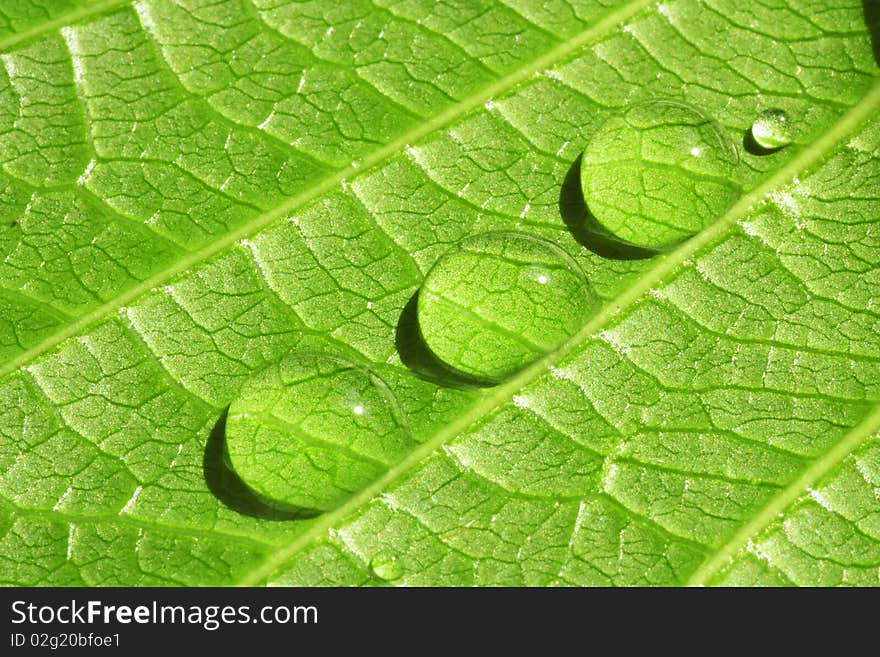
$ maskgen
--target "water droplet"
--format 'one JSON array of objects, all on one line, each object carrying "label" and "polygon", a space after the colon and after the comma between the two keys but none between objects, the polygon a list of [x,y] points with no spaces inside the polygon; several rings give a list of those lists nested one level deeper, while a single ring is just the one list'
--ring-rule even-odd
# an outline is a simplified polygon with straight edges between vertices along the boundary
[{"label": "water droplet", "polygon": [[581,164],[581,185],[591,216],[591,231],[625,244],[659,251],[672,247],[698,232],[724,212],[737,199],[739,187],[732,179],[739,158],[734,145],[720,126],[689,105],[674,101],[660,100],[636,104],[608,120],[593,137],[583,154]]},{"label": "water droplet", "polygon": [[760,113],[752,124],[751,134],[755,142],[765,150],[776,150],[790,144],[793,139],[793,131],[790,119],[785,111],[780,109],[769,109]]},{"label": "water droplet", "polygon": [[441,257],[428,274],[418,295],[418,322],[421,335],[429,350],[449,368],[480,383],[498,382],[562,343],[577,331],[598,308],[598,299],[575,261],[559,247],[545,240],[513,232],[489,232],[469,238]]},{"label": "water droplet", "polygon": [[403,573],[402,568],[396,557],[387,553],[383,552],[374,556],[371,560],[369,565],[371,573],[377,578],[384,581],[390,581],[395,580],[401,577]]},{"label": "water droplet", "polygon": [[226,422],[226,446],[229,465],[242,481],[268,505],[285,510],[320,511],[332,509],[348,496],[373,480],[412,448],[413,442],[403,423],[396,400],[386,385],[374,373],[341,357],[311,352],[294,352],[253,376],[230,406]]}]

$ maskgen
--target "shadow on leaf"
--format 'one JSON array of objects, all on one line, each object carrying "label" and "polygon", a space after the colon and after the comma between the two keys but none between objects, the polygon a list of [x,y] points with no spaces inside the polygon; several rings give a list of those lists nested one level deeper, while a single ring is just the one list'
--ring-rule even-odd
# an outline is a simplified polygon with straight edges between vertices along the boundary
[{"label": "shadow on leaf", "polygon": [[880,66],[880,0],[864,0],[863,5],[863,13],[867,28],[870,34],[873,53],[877,65]]},{"label": "shadow on leaf", "polygon": [[760,156],[769,155],[778,152],[783,147],[771,148],[767,148],[760,145],[754,138],[751,126],[744,131],[742,141],[742,145],[745,151],[752,155]]},{"label": "shadow on leaf", "polygon": [[416,291],[403,309],[396,328],[395,339],[395,346],[403,364],[420,378],[447,387],[462,389],[471,389],[492,386],[496,383],[472,378],[450,369],[432,353],[424,341],[419,330],[417,313],[418,303],[418,291]]},{"label": "shadow on leaf", "polygon": [[560,214],[569,231],[578,242],[603,258],[624,260],[645,259],[658,254],[654,251],[624,244],[604,235],[601,228],[589,209],[583,195],[580,179],[581,156],[578,156],[569,169],[562,184],[558,204]]},{"label": "shadow on leaf", "polygon": [[320,513],[312,510],[285,510],[276,508],[266,503],[245,485],[235,472],[229,467],[226,457],[226,439],[225,435],[228,407],[223,412],[209,435],[203,458],[203,474],[209,490],[226,506],[241,514],[268,520],[288,520],[310,518]]}]

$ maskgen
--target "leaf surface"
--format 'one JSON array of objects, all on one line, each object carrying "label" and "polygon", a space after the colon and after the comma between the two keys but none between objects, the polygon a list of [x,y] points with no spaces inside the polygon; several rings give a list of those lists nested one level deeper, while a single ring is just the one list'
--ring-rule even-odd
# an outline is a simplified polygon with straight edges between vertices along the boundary
[{"label": "leaf surface", "polygon": [[[876,2],[869,0],[738,2],[734,0],[490,2],[322,2],[150,0],[18,1],[0,10],[0,567],[2,583],[28,585],[370,584],[370,561],[394,555],[396,585],[877,584],[880,571],[880,137]],[[291,517],[263,507],[223,466],[225,410],[250,379],[293,350],[333,352],[371,368],[393,392],[415,446],[332,508],[319,515]],[[469,236],[491,230],[516,231],[549,240],[575,258],[604,304],[563,346],[494,387],[475,388],[442,378],[419,348],[411,300],[438,257]],[[659,97],[687,102],[718,122],[740,148],[736,202],[696,236],[662,256],[637,257],[585,234],[576,159],[604,120],[636,102]],[[754,154],[741,144],[756,115],[782,107],[797,128],[792,145],[770,154]]]}]

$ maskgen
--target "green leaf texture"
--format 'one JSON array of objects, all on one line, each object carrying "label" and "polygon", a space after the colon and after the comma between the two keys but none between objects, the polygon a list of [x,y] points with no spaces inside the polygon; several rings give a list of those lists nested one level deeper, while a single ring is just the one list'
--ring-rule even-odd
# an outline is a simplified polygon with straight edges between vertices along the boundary
[{"label": "green leaf texture", "polygon": [[[369,562],[394,557],[396,585],[879,584],[880,572],[880,140],[876,2],[853,0],[499,0],[311,0],[11,0],[0,11],[0,580],[17,585],[378,584]],[[415,445],[333,508],[309,518],[274,514],[256,504],[222,467],[224,412],[247,380],[297,348],[335,353],[368,366],[393,390]],[[412,299],[436,259],[470,235],[493,230],[516,231],[549,240],[578,260],[603,307],[563,345],[495,387],[472,388],[426,372],[412,336]],[[572,188],[579,154],[606,119],[650,97],[685,101],[720,123],[740,149],[735,203],[688,242],[663,255],[631,259],[584,234]],[[783,108],[796,128],[794,143],[771,154],[753,154],[740,146],[756,115],[768,108]]]}]

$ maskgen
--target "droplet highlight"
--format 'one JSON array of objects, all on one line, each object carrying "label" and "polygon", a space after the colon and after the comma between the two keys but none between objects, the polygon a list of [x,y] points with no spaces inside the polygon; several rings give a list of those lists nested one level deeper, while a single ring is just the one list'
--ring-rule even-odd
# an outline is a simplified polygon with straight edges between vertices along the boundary
[{"label": "droplet highlight", "polygon": [[369,565],[370,571],[377,579],[388,582],[398,579],[402,576],[403,572],[401,565],[395,556],[384,552],[376,555],[372,558]]},{"label": "droplet highlight", "polygon": [[581,158],[581,186],[590,216],[588,231],[627,245],[658,251],[668,250],[700,231],[722,214],[738,197],[739,187],[733,178],[739,155],[727,134],[718,124],[690,105],[676,101],[658,100],[634,105],[607,120],[590,141]]},{"label": "droplet highlight", "polygon": [[294,352],[250,378],[230,407],[226,422],[226,456],[229,466],[247,487],[269,506],[286,510],[325,511],[335,507],[351,494],[361,489],[402,458],[414,445],[393,394],[380,378],[367,369],[343,358],[320,353]]},{"label": "droplet highlight", "polygon": [[751,135],[756,144],[766,150],[777,150],[786,146],[792,142],[794,134],[790,118],[784,110],[778,109],[769,109],[760,113],[756,118],[751,127]]},{"label": "droplet highlight", "polygon": [[490,384],[499,382],[567,340],[596,312],[600,301],[577,264],[562,248],[545,240],[514,232],[489,232],[466,239],[440,258],[428,274],[419,292],[417,312],[419,331],[428,349],[451,370],[478,383]]}]

